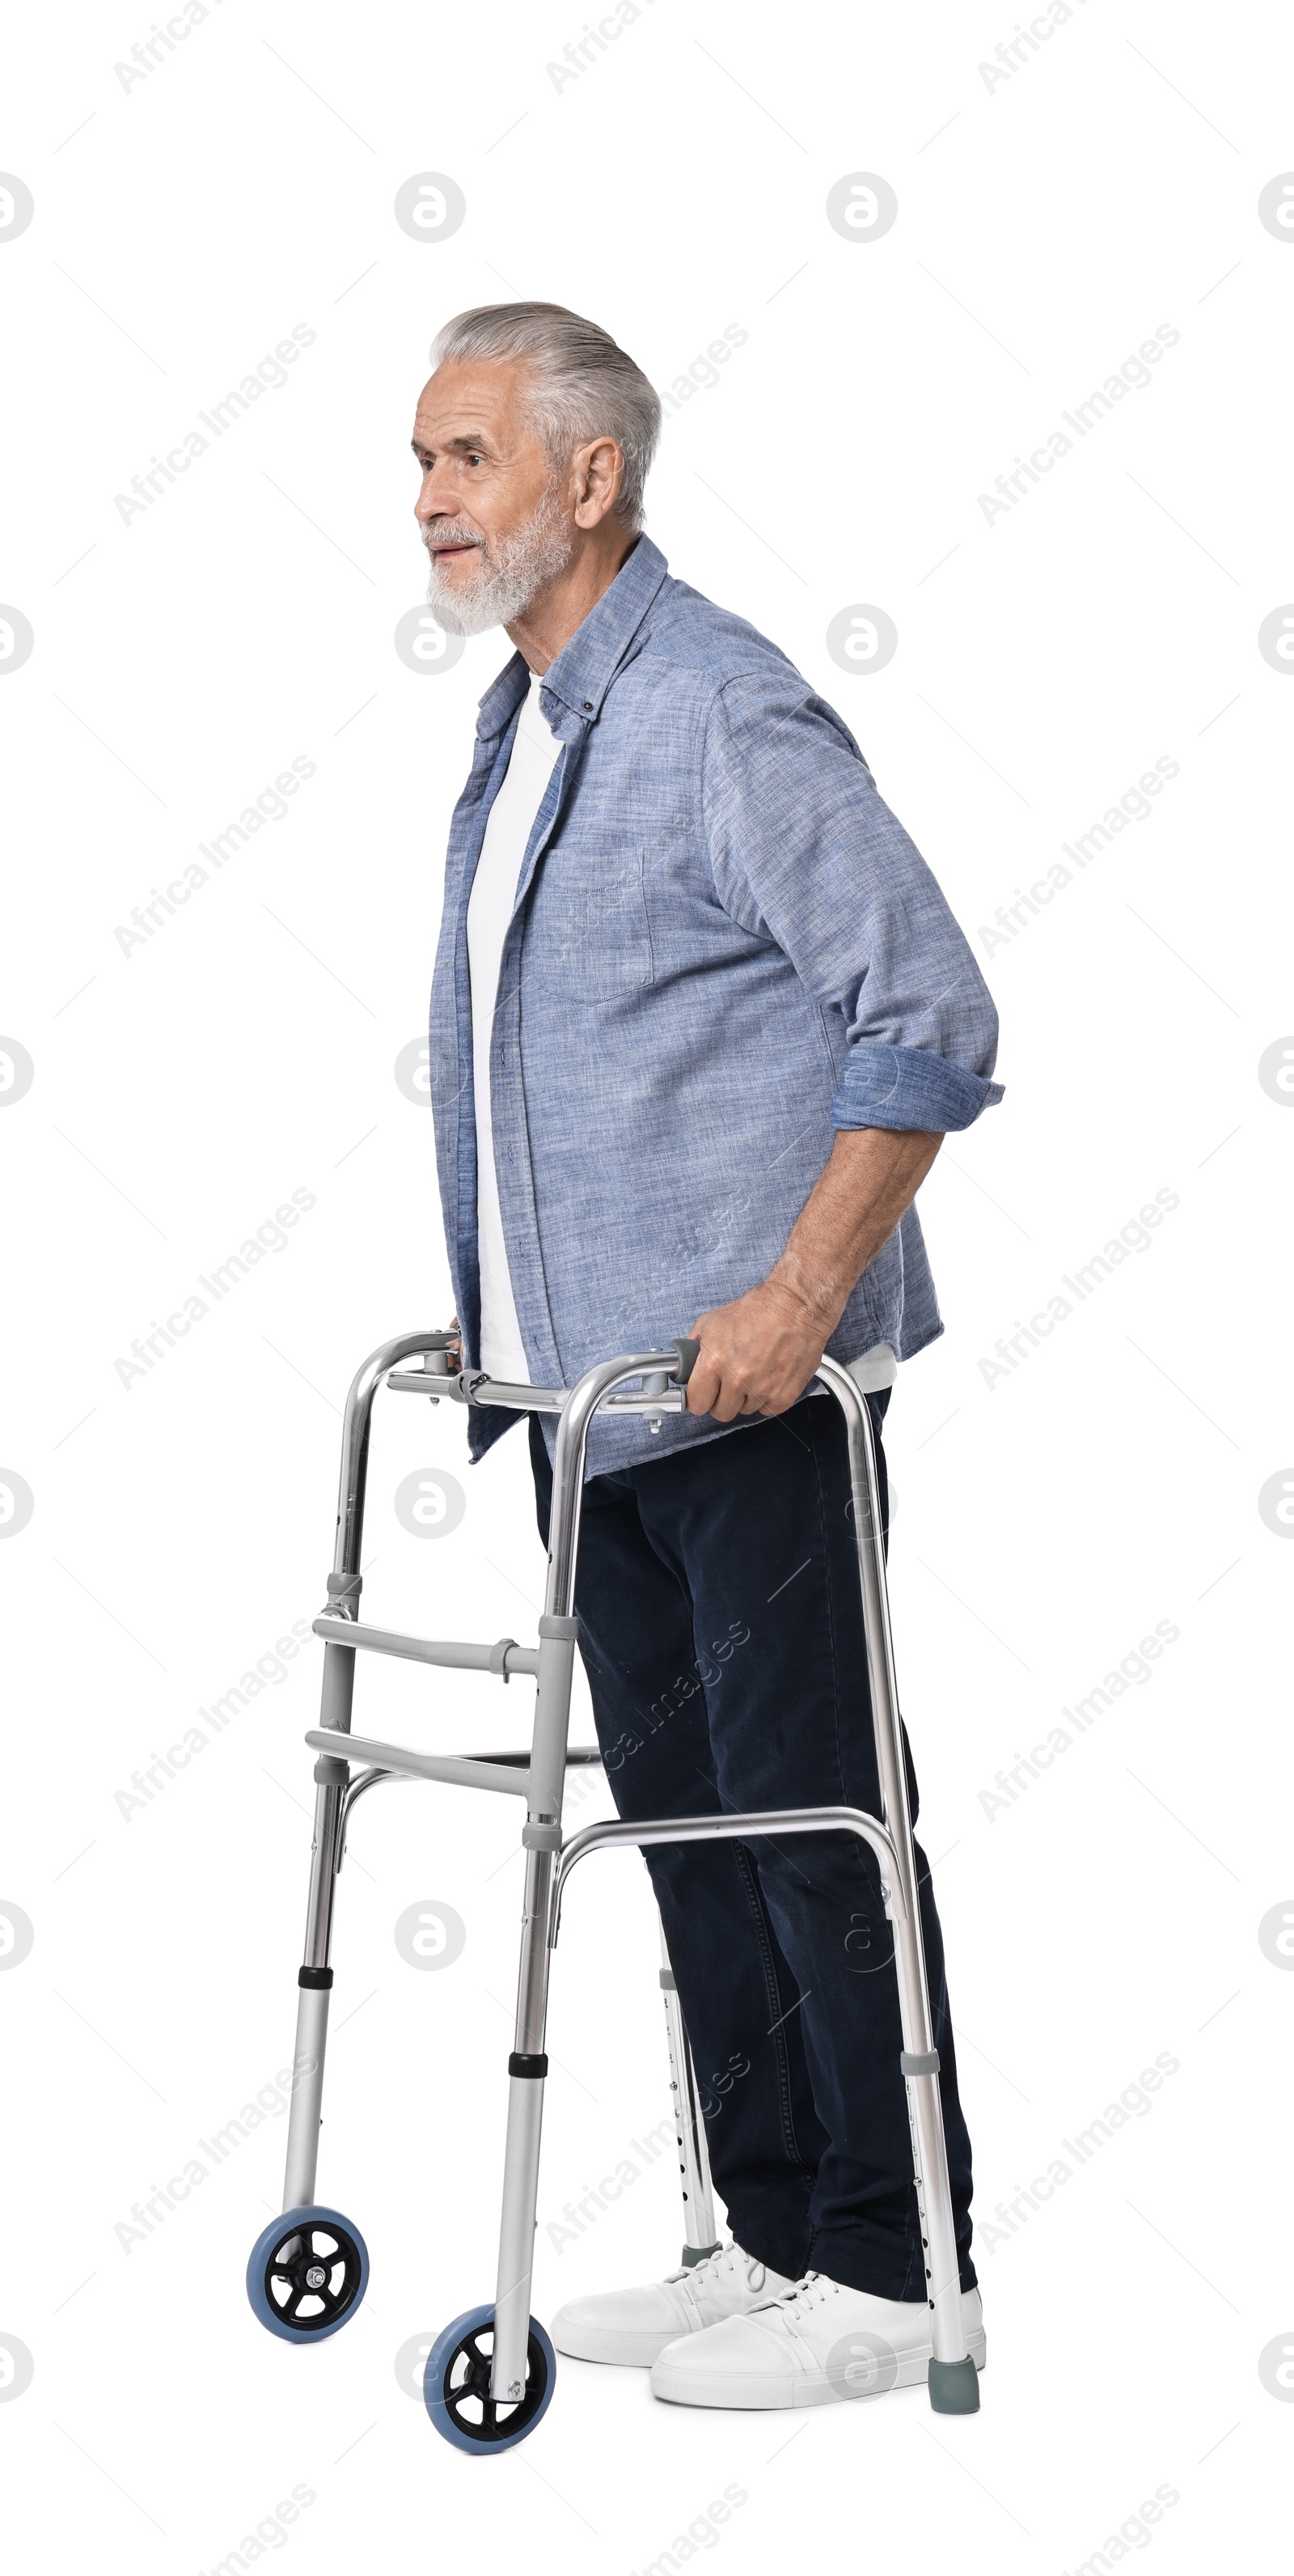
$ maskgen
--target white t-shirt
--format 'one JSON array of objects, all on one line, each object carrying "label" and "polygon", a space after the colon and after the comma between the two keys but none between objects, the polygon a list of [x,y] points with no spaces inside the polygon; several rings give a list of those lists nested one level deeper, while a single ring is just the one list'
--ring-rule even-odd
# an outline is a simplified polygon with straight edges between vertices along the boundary
[{"label": "white t-shirt", "polygon": [[474,1095],[477,1142],[478,1238],[481,1296],[480,1366],[500,1382],[526,1384],[529,1378],[507,1259],[494,1158],[489,1057],[503,943],[512,914],[523,856],[561,745],[550,732],[539,705],[540,680],[534,675],[522,706],[508,768],[491,808],[468,906],[467,935],[472,1004]]}]

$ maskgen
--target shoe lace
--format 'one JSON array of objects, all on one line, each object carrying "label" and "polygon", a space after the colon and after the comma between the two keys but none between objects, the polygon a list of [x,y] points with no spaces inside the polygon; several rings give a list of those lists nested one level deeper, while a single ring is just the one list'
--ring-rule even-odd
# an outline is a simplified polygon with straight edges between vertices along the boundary
[{"label": "shoe lace", "polygon": [[730,2261],[734,2247],[721,2247],[696,2265],[683,2265],[665,2277],[672,2283],[691,2284],[699,2281]]},{"label": "shoe lace", "polygon": [[765,2303],[765,2308],[778,2308],[784,2311],[788,2330],[795,2332],[802,2317],[817,2304],[824,2303],[828,2296],[838,2294],[839,2285],[811,2269],[786,2291]]},{"label": "shoe lace", "polygon": [[715,2252],[696,2265],[684,2266],[667,2276],[669,2281],[683,2286],[691,2297],[709,2275],[713,2279],[721,2269],[732,2269],[735,2259],[739,2259],[746,2267],[748,2287],[756,2295],[764,2287],[767,2275],[765,2264],[748,2255],[735,2242],[725,2247],[717,2248]]}]

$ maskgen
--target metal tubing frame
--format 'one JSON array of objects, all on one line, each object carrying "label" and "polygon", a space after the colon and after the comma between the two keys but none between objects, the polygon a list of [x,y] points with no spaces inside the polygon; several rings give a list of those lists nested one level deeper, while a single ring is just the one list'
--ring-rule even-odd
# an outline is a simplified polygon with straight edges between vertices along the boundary
[{"label": "metal tubing frame", "polygon": [[327,1990],[299,1988],[291,2100],[289,2138],[284,2187],[284,2212],[307,2206],[314,2201],[318,2137],[321,2118],[323,2071],[330,1995]]},{"label": "metal tubing frame", "polygon": [[[393,1391],[427,1396],[437,1402],[442,1394],[460,1403],[486,1403],[495,1408],[560,1415],[569,1400],[568,1390],[528,1387],[516,1382],[490,1380],[484,1371],[463,1370],[452,1376],[442,1376],[429,1383],[431,1372],[393,1372],[386,1381]],[[686,1410],[685,1389],[667,1383],[669,1370],[677,1366],[677,1353],[651,1354],[657,1365],[650,1373],[654,1385],[635,1395],[612,1395],[604,1401],[612,1412],[657,1416]]]},{"label": "metal tubing frame", "polygon": [[[527,1854],[513,2054],[535,2062],[533,2072],[512,2076],[504,2168],[490,2394],[499,2402],[514,2401],[524,2394],[545,2072],[544,2039],[556,1885],[553,1849],[530,1847]],[[560,1827],[575,1639],[574,1592],[576,1556],[588,1428],[599,1406],[626,1378],[656,1376],[677,1366],[676,1354],[644,1353],[604,1362],[584,1374],[563,1405],[557,1424],[544,1615],[540,1619],[540,1645],[528,1818],[530,1825]]]},{"label": "metal tubing frame", "polygon": [[313,1633],[328,1641],[339,1641],[348,1654],[362,1649],[428,1665],[492,1673],[506,1680],[515,1675],[536,1675],[538,1670],[538,1655],[510,1638],[501,1639],[494,1645],[428,1640],[371,1627],[336,1613],[323,1612],[312,1623]]},{"label": "metal tubing frame", "polygon": [[562,1847],[557,1874],[551,1941],[556,1946],[564,1887],[576,1863],[594,1849],[741,1838],[756,1839],[788,1834],[851,1831],[868,1843],[882,1863],[882,1886],[888,1903],[900,1918],[905,1913],[907,1901],[900,1881],[897,1847],[887,1827],[865,1811],[846,1806],[819,1806],[796,1809],[712,1813],[687,1817],[633,1820],[618,1818],[590,1824]]},{"label": "metal tubing frame", "polygon": [[684,2216],[683,2266],[691,2268],[721,2249],[716,2232],[708,2146],[693,2062],[662,1922],[660,1929],[661,1959],[660,1982],[664,2006]]},{"label": "metal tubing frame", "polygon": [[[429,1755],[372,1739],[350,1736],[347,1755],[380,1773],[461,1785],[512,1795],[527,1796],[529,1775],[525,1767],[516,1768],[479,1758]],[[331,1755],[334,1741],[324,1729],[313,1729],[306,1732],[305,1741],[314,1751]]]},{"label": "metal tubing frame", "polygon": [[[358,1593],[369,1433],[374,1398],[388,1370],[417,1353],[444,1347],[445,1335],[420,1333],[399,1336],[370,1355],[352,1381],[345,1408],[333,1575],[349,1588],[341,1600],[352,1612]],[[284,2211],[311,2204],[315,2192],[329,1997],[327,1987],[301,1987],[297,2036],[308,2020],[310,2069],[292,2095],[285,2166]],[[303,1967],[316,1973],[329,1970],[334,1894],[341,1853],[346,1773],[342,1778],[317,1782]],[[325,1644],[320,1727],[335,1735],[349,1736],[356,1661],[355,1651],[330,1641]]]},{"label": "metal tubing frame", "polygon": [[[824,1357],[815,1376],[845,1412],[870,1694],[884,1822],[845,1807],[596,1824],[560,1844],[575,1639],[574,1593],[587,1435],[594,1414],[627,1378],[643,1379],[643,1395],[620,1403],[625,1411],[681,1411],[686,1397],[662,1376],[677,1366],[676,1354],[644,1353],[599,1364],[568,1393],[495,1385],[482,1372],[425,1373],[455,1400],[558,1412],[545,1603],[537,1656],[517,1648],[513,1670],[537,1674],[535,1721],[527,1774],[526,1872],[496,2285],[491,2395],[514,2403],[524,2394],[542,2121],[548,1976],[565,1882],[576,1862],[592,1849],[791,1832],[853,1831],[877,1852],[894,1928],[904,2058],[934,2060],[905,2077],[936,2364],[966,2363],[967,2350],[898,1706],[883,1547],[875,1437],[866,1398],[843,1365]],[[372,1630],[349,1645],[336,1641],[339,1623],[355,1624],[369,1431],[376,1389],[405,1358],[446,1348],[446,1335],[414,1334],[381,1346],[356,1374],[346,1404],[334,1572],[329,1611],[316,1625],[326,1640],[321,1726],[307,1740],[349,1735],[357,1647],[506,1672],[507,1650],[445,1648],[417,1653],[419,1642]],[[323,1777],[318,1787],[306,1940],[306,1969],[328,1970],[334,1890],[350,1806],[370,1787],[395,1774],[512,1790],[520,1779],[481,1778],[486,1762],[417,1755],[356,1738],[354,1751],[375,1766],[354,1782]],[[313,2199],[328,2005],[327,1989],[312,1986],[300,1992],[297,2065],[302,2077],[290,2113],[284,2210]],[[697,2221],[711,2208],[703,2127],[682,2116],[681,2155],[698,2186]],[[682,2089],[692,2070],[676,1996],[670,2043],[680,2113],[696,2112]]]},{"label": "metal tubing frame", "polygon": [[[412,1772],[407,1767],[407,1749],[400,1748],[400,1768],[373,1767],[363,1770],[353,1777],[344,1795],[338,1863],[338,1875],[343,1867],[352,1810],[358,1799],[377,1785],[415,1778],[431,1778],[434,1785],[440,1781],[441,1773]],[[470,1758],[479,1764],[521,1774],[524,1779],[530,1753],[523,1749],[507,1753],[485,1752]],[[567,1748],[567,1768],[602,1765],[601,1748],[596,1746]],[[352,1753],[361,1754],[365,1740],[351,1736]],[[473,1780],[470,1785],[492,1785],[488,1779],[483,1784]],[[305,1740],[313,1742],[313,1734]]]},{"label": "metal tubing frame", "polygon": [[905,2076],[932,2326],[933,2360],[942,2365],[966,2361],[967,2350],[947,2158],[899,1712],[885,1562],[875,1435],[867,1399],[845,1366],[824,1356],[816,1373],[842,1407],[846,1419],[868,1673],[883,1815],[894,1845],[899,1873],[892,1894],[903,1900],[892,1908],[904,2055],[933,2059],[930,2070]]}]

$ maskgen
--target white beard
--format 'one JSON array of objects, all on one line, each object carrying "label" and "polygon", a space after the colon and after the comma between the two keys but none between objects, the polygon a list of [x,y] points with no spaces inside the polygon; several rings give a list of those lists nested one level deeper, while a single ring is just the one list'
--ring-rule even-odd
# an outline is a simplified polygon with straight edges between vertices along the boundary
[{"label": "white beard", "polygon": [[563,571],[573,549],[573,532],[561,509],[559,484],[552,481],[528,523],[490,546],[477,538],[481,560],[469,588],[444,576],[435,556],[431,555],[426,596],[444,630],[468,637],[514,621],[527,609],[537,594]]}]

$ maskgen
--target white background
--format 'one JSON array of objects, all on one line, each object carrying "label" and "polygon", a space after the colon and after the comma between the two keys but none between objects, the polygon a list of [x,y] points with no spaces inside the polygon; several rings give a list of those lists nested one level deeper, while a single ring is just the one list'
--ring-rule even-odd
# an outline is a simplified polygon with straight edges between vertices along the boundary
[{"label": "white background", "polygon": [[[1,2334],[34,2356],[31,2386],[0,2409],[13,2564],[176,2572],[260,2563],[243,2541],[297,2483],[316,2499],[264,2554],[320,2570],[518,2563],[611,2572],[691,2561],[1073,2570],[1163,2484],[1180,2500],[1119,2552],[1196,2570],[1258,2546],[1289,2424],[1257,2361],[1294,2323],[1285,2156],[1292,1979],[1259,1949],[1257,1924],[1294,1886],[1275,1603],[1290,1563],[1256,1496],[1293,1456],[1282,1189],[1294,1121],[1257,1080],[1259,1055],[1294,1026],[1275,828],[1290,692],[1256,647],[1259,621],[1294,593],[1286,506],[1293,243],[1262,228],[1258,191],[1291,162],[1285,13],[1088,1],[993,88],[977,70],[1015,21],[985,5],[772,10],[658,0],[560,90],[544,68],[583,28],[578,12],[501,0],[484,14],[224,2],[129,90],[113,73],[151,23],[118,5],[24,12],[10,28],[4,161],[33,191],[35,220],[0,249],[10,379],[4,596],[34,627],[31,659],[4,673],[10,910],[0,1024],[36,1067],[4,1118],[9,1328],[3,1462],[36,1499],[0,1556],[11,1667],[0,1890],[36,1927],[31,1956],[0,1979],[5,2098]],[[675,572],[759,624],[842,710],[972,938],[1162,755],[1180,776],[985,968],[1002,1009],[1005,1103],[943,1155],[921,1197],[948,1333],[903,1375],[891,1411],[896,1640],[948,1950],[982,2226],[1162,2051],[1180,2068],[1041,2208],[978,2244],[991,2354],[978,2419],[934,2419],[920,2390],[795,2418],[663,2408],[640,2377],[566,2363],[535,2439],[492,2463],[452,2453],[393,2374],[397,2350],[491,2293],[520,1880],[513,1809],[450,1791],[385,1792],[360,1809],[341,1891],[320,2187],[370,2242],[372,2291],[348,2331],[306,2353],[265,2335],[242,2290],[247,2249],[279,2202],[285,2121],[271,2117],[129,2251],[114,2230],[289,2057],[307,1869],[316,1646],[128,1820],[114,1796],[324,1597],[344,1387],[373,1344],[449,1312],[428,1116],[396,1087],[394,1058],[423,1028],[447,822],[501,638],[424,677],[396,658],[394,624],[423,594],[408,436],[431,333],[454,310],[518,292],[596,315],[664,388],[731,322],[749,338],[666,425],[648,519]],[[652,1913],[640,1863],[621,1855],[574,1886],[557,1963],[534,2305],[665,2270],[681,2236],[670,2155],[560,2252],[548,2225],[668,2109]],[[532,1636],[542,1570],[520,1434],[467,1474],[461,1415],[388,1399],[373,1442],[366,1608],[436,1634]],[[361,1720],[449,1750],[522,1739],[529,1691],[364,1669]],[[148,944],[123,954],[113,932],[298,754],[317,774]],[[1179,344],[1025,500],[988,524],[977,499],[1163,323]],[[987,1385],[978,1364],[1161,1188],[1181,1206],[1010,1378]],[[128,1388],[113,1365],[297,1188],[317,1200],[286,1242]],[[290,374],[138,517],[113,502],[298,323],[317,334]],[[989,1820],[979,1795],[1162,1619],[1181,1637],[1053,1767]],[[396,1482],[435,1465],[467,1486],[462,1525],[431,1545],[396,1522]],[[412,241],[392,217],[396,188],[427,169],[456,178],[468,213],[451,240]],[[825,220],[827,189],[859,169],[888,178],[900,213],[884,240],[844,240]],[[456,1909],[467,1946],[439,1975],[406,1966],[392,1924],[420,1898]],[[889,611],[900,649],[870,677],[829,659],[827,622],[858,601]],[[746,2497],[721,2530],[703,2517],[727,2484]]]}]

